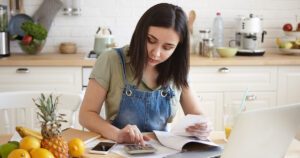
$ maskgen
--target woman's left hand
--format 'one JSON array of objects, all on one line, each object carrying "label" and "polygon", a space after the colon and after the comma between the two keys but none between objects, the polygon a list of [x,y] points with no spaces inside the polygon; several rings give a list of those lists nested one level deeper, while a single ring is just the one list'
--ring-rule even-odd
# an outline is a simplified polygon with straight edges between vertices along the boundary
[{"label": "woman's left hand", "polygon": [[186,128],[186,131],[192,135],[200,139],[201,140],[209,140],[209,135],[212,130],[211,123],[212,122],[207,121],[206,122],[198,123],[197,122],[194,126],[190,126]]}]

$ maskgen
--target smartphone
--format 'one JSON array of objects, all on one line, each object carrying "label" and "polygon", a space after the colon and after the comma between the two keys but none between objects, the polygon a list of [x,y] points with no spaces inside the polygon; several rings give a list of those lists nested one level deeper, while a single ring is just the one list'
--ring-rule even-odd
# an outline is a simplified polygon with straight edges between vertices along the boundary
[{"label": "smartphone", "polygon": [[101,154],[108,154],[108,153],[116,143],[112,142],[101,142],[99,143],[89,151],[90,153]]},{"label": "smartphone", "polygon": [[137,145],[133,144],[134,145],[125,145],[125,150],[126,150],[128,154],[148,154],[156,152],[156,149],[150,144],[145,144],[145,146],[139,145],[141,144]]}]

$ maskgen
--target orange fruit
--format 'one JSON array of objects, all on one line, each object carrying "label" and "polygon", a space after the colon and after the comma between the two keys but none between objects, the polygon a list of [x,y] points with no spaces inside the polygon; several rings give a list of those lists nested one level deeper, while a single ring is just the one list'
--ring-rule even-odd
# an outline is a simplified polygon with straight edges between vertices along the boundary
[{"label": "orange fruit", "polygon": [[82,140],[78,138],[75,138],[73,139],[68,142],[69,154],[73,157],[79,157],[83,154],[85,149],[85,145],[83,141]]},{"label": "orange fruit", "polygon": [[20,149],[16,149],[14,150],[9,154],[7,158],[30,158],[30,154],[26,151],[28,150]]},{"label": "orange fruit", "polygon": [[34,149],[30,152],[31,158],[55,158],[53,154],[49,151],[47,149],[41,148],[37,148],[35,149]]},{"label": "orange fruit", "polygon": [[28,151],[29,153],[32,149],[39,148],[40,148],[40,140],[32,136],[27,136],[23,138],[20,142],[19,147],[20,149],[24,149]]}]

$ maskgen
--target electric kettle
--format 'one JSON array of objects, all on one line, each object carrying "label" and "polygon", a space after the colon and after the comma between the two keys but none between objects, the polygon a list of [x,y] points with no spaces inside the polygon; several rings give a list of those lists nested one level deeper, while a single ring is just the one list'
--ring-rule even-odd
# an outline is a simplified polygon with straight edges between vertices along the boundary
[{"label": "electric kettle", "polygon": [[116,43],[114,43],[114,39],[111,30],[108,28],[103,28],[99,27],[97,31],[95,36],[94,47],[94,52],[98,55],[99,55],[104,52],[110,50],[114,47],[116,47]]}]

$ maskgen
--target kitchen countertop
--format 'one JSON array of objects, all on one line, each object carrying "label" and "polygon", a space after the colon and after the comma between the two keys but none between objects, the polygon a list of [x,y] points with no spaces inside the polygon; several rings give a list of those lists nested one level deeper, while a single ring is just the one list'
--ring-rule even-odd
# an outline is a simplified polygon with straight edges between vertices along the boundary
[{"label": "kitchen countertop", "polygon": [[[265,53],[265,56],[249,57],[241,56],[237,56],[229,58],[223,58],[217,57],[211,58],[203,57],[198,55],[192,54],[191,55],[190,65],[193,66],[300,66],[300,55],[284,55],[277,53]],[[29,55],[21,53],[12,53],[10,57],[6,57],[0,58],[0,66],[71,66],[92,67],[96,60],[94,59],[90,59],[86,58],[87,54],[85,53],[68,54],[52,53],[43,53],[35,55]]]}]

